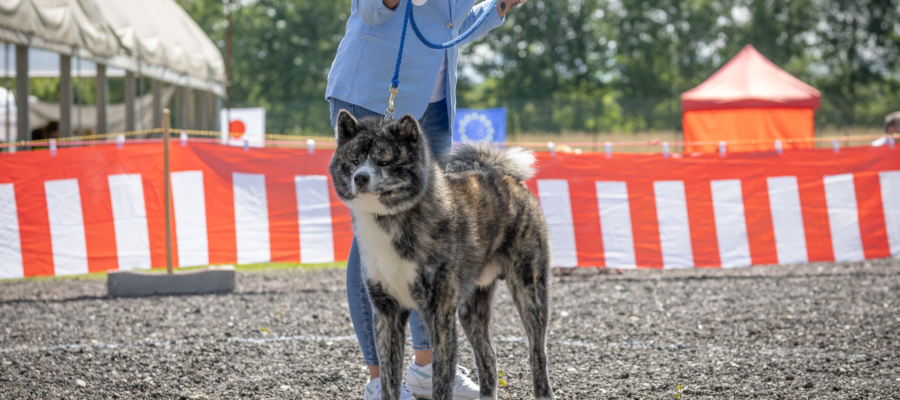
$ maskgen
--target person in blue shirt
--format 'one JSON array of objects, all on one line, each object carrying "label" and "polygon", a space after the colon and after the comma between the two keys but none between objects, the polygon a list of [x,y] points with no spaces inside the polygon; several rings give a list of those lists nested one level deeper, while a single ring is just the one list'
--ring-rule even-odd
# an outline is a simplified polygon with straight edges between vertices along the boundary
[{"label": "person in blue shirt", "polygon": [[[390,81],[394,73],[407,0],[353,0],[345,32],[328,76],[326,99],[330,104],[332,128],[339,110],[347,110],[358,119],[372,116],[381,117],[388,105]],[[410,114],[417,116],[433,153],[439,160],[448,154],[452,146],[452,125],[456,103],[455,88],[457,80],[458,46],[442,50],[427,48],[408,27],[400,73],[400,87],[395,99],[396,115]],[[495,9],[486,1],[476,5],[474,0],[428,0],[422,5],[414,5],[415,19],[424,37],[435,43],[448,42],[469,29],[483,13],[490,13],[484,23],[460,45],[473,41],[503,23],[506,14],[520,4],[522,0],[499,0]],[[350,250],[347,271],[347,292],[351,318],[371,378],[364,391],[364,400],[380,398],[379,363],[374,339],[372,307],[361,276],[359,251],[354,240]],[[431,375],[431,352],[425,324],[414,310],[409,321],[415,356],[406,373],[406,384],[403,388],[404,399],[412,399],[411,394],[430,397],[432,388]],[[478,399],[478,386],[467,377],[465,369],[459,366],[454,388],[454,399]]]}]

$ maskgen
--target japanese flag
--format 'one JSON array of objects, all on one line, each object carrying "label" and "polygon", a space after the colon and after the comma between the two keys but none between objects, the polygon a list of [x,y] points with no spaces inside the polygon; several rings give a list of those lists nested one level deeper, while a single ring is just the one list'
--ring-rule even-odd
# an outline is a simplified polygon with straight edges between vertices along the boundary
[{"label": "japanese flag", "polygon": [[227,108],[220,111],[220,117],[221,135],[222,143],[234,146],[243,146],[245,138],[248,142],[248,145],[252,147],[264,147],[265,139],[265,109],[261,107],[256,108],[232,108],[230,111],[230,122]]}]

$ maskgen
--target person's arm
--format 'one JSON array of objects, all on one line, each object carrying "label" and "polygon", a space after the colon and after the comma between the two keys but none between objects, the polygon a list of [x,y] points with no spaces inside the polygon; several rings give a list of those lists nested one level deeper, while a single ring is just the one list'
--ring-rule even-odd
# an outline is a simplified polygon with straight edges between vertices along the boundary
[{"label": "person's arm", "polygon": [[357,2],[357,10],[361,20],[365,24],[370,26],[379,25],[387,21],[393,15],[400,0],[353,0]]},{"label": "person's arm", "polygon": [[491,13],[480,27],[470,36],[462,41],[460,45],[466,44],[475,40],[483,36],[492,29],[502,24],[504,20],[505,15],[524,2],[520,0],[499,0],[495,9],[489,8],[490,2],[484,1],[473,7],[460,29],[460,34],[468,30],[483,13],[487,12]]}]

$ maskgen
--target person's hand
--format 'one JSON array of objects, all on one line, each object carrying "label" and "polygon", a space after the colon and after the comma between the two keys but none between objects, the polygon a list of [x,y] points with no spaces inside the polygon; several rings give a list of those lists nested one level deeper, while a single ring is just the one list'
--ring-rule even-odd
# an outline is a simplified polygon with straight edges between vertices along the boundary
[{"label": "person's hand", "polygon": [[400,0],[382,0],[385,7],[386,7],[392,10],[396,9],[397,6],[400,2]]},{"label": "person's hand", "polygon": [[497,10],[501,18],[505,17],[505,15],[520,4],[524,4],[526,0],[525,1],[519,0],[500,0],[497,4]]}]

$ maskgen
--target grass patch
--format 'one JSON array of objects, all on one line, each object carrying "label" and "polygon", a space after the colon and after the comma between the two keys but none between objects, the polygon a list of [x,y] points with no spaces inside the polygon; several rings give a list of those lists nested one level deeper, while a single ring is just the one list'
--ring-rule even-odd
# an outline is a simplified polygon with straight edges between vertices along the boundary
[{"label": "grass patch", "polygon": [[338,262],[314,264],[288,263],[262,263],[254,264],[236,265],[235,268],[237,272],[254,272],[272,270],[287,270],[300,268],[301,269],[311,271],[331,269],[341,269],[346,268],[346,261]]},{"label": "grass patch", "polygon": [[[332,269],[341,269],[346,268],[346,262],[341,262],[310,264],[277,262],[273,263],[262,263],[239,265],[235,265],[236,272],[245,272],[250,273],[275,270],[285,270],[300,269],[310,271],[314,271]],[[95,272],[90,274],[59,276],[45,276],[29,277],[18,279],[8,279],[0,280],[0,282],[11,282],[18,281],[35,282],[50,281],[73,280],[104,280],[108,277],[106,272]],[[206,265],[201,267],[196,267],[176,268],[175,271],[187,271],[206,268]],[[162,273],[166,273],[166,268],[155,268],[144,272]]]}]

